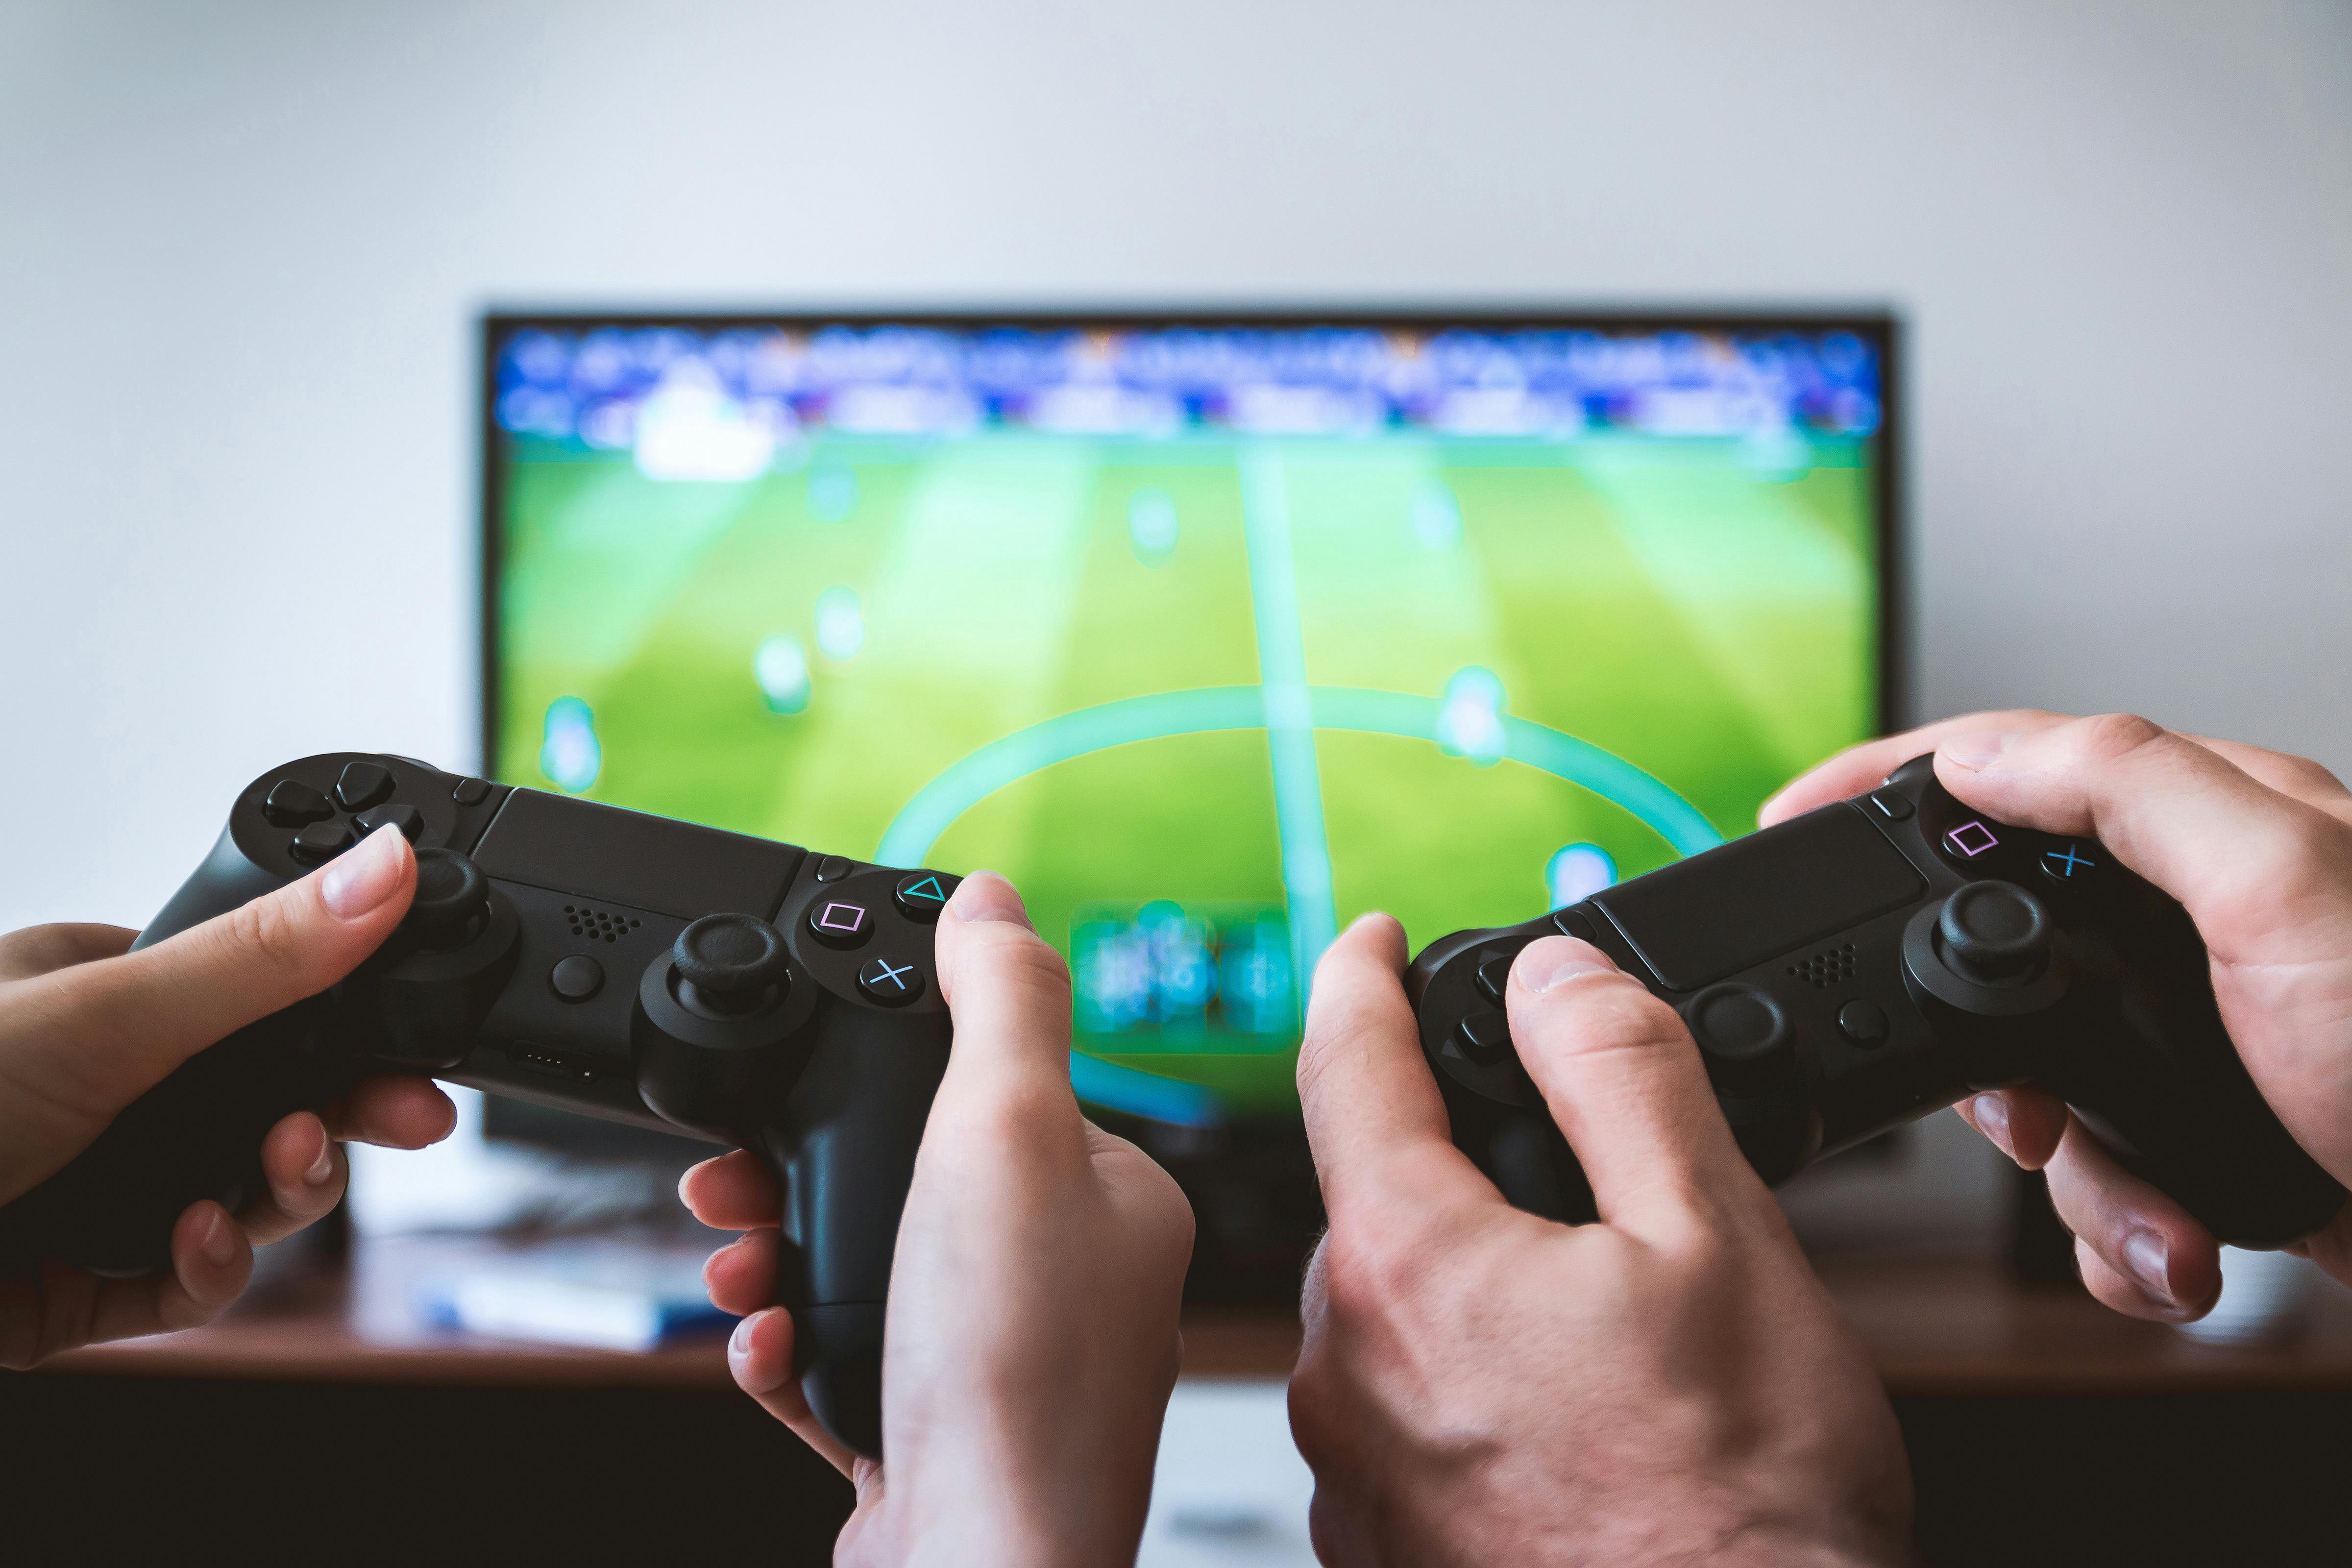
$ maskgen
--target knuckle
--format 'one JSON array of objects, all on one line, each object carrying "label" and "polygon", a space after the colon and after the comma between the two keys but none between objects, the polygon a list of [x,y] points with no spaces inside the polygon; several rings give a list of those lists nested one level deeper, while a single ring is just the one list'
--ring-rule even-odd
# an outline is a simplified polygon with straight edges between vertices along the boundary
[{"label": "knuckle", "polygon": [[1423,1301],[1443,1271],[1438,1268],[1444,1247],[1431,1238],[1390,1225],[1334,1225],[1322,1249],[1321,1283],[1325,1308],[1333,1323],[1344,1327],[1361,1327],[1389,1321]]},{"label": "knuckle", "polygon": [[300,927],[283,899],[273,895],[252,900],[224,916],[223,942],[232,961],[250,960],[289,981],[300,980],[306,974],[307,960]]},{"label": "knuckle", "polygon": [[2127,712],[2110,712],[2078,720],[2074,727],[2076,750],[2087,762],[2108,765],[2122,761],[2145,749],[2163,743],[2170,738],[2168,731],[2144,717]]},{"label": "knuckle", "polygon": [[1560,1032],[1561,1044],[1571,1053],[1588,1054],[1689,1047],[1691,1038],[1686,1025],[1672,1006],[1627,976],[1614,983],[1569,985],[1554,1011],[1554,1027]]}]

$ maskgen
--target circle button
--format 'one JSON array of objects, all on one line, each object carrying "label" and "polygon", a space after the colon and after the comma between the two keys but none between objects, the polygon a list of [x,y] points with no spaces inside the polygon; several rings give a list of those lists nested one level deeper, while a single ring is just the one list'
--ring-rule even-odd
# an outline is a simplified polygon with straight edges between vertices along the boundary
[{"label": "circle button", "polygon": [[550,974],[550,985],[555,995],[567,1002],[581,1002],[593,998],[601,988],[604,977],[601,966],[593,958],[583,955],[572,955],[561,960],[552,966]]},{"label": "circle button", "polygon": [[924,990],[924,977],[912,961],[905,961],[879,955],[868,960],[861,968],[857,976],[859,990],[867,999],[886,1006],[903,1005],[918,998]]}]

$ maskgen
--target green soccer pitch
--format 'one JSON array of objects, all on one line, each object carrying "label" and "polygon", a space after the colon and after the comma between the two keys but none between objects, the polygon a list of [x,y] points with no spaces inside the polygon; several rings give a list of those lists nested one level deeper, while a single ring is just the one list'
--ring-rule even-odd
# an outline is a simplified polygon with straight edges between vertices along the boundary
[{"label": "green soccer pitch", "polygon": [[[619,455],[529,437],[502,438],[498,777],[885,862],[1004,871],[1064,952],[1088,908],[1260,909],[1285,915],[1294,973],[1305,973],[1338,926],[1373,908],[1397,914],[1416,945],[1459,927],[1520,921],[1549,908],[1545,867],[1565,845],[1598,845],[1630,877],[1752,826],[1756,806],[1794,771],[1871,731],[1878,703],[1872,443],[1823,437],[1763,455],[1736,439],[1594,435],[1566,442],[1409,436],[1276,440],[1204,434],[1155,441],[987,431],[930,441],[820,434],[790,465],[742,482],[655,482]],[[1294,1113],[1295,1025],[1274,1034],[1141,1029],[1079,1035],[1080,1093],[1124,1108],[1164,1087],[1172,1121]]]}]

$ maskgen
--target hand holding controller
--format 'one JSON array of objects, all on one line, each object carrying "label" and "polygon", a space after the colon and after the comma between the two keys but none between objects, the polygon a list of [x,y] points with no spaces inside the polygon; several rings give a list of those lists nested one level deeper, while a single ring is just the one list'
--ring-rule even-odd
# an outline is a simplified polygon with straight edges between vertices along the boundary
[{"label": "hand holding controller", "polygon": [[[1787,787],[1760,815],[1768,826],[1866,788],[1900,760],[1934,747],[1937,779],[1970,805],[2045,834],[2097,836],[2121,860],[2182,904],[2204,939],[2220,1018],[2258,1089],[2301,1145],[2340,1178],[2352,1174],[2352,1084],[2337,1065],[2352,1058],[2352,793],[2315,763],[2242,743],[2173,732],[2128,715],[2084,718],[2022,710],[1967,715],[1859,747],[1829,761]],[[2052,1199],[2072,1231],[2084,1282],[2106,1304],[2137,1316],[2177,1321],[2210,1307],[2220,1284],[2215,1236],[2170,1197],[2117,1165],[2094,1134],[2046,1089],[2020,1086],[1962,1100],[1960,1111],[2022,1165],[2046,1168]],[[2352,1211],[2295,1246],[2342,1282],[2352,1283]]]},{"label": "hand holding controller", "polygon": [[1681,1013],[1698,1043],[1724,1112],[1749,1161],[1769,1182],[1782,1181],[1815,1159],[1980,1090],[2034,1082],[2066,1103],[2118,1167],[2168,1196],[2216,1237],[2255,1247],[2294,1243],[2326,1226],[2344,1207],[2345,1189],[2291,1137],[2249,1077],[2216,1011],[2206,950],[2182,908],[2127,869],[2080,823],[2055,834],[2014,826],[1956,800],[1922,756],[1858,799],[1830,804],[1515,929],[1455,933],[1417,957],[1408,978],[1425,1054],[1444,1094],[1456,1143],[1520,1206],[1558,1218],[1590,1217],[1591,1192],[1514,1052],[1499,1001],[1512,956],[1538,936],[1557,931],[1590,942]]},{"label": "hand holding controller", "polygon": [[0,1276],[55,1258],[123,1276],[168,1267],[176,1216],[205,1198],[234,1206],[268,1187],[256,1158],[268,1130],[289,1113],[329,1106],[373,1073],[420,1073],[598,1116],[690,1133],[760,1152],[776,1176],[784,1202],[780,1291],[796,1317],[803,1387],[819,1421],[854,1450],[878,1452],[881,1348],[893,1240],[924,1121],[949,1056],[950,1024],[931,967],[931,928],[956,879],[936,872],[895,870],[593,804],[448,774],[406,759],[339,752],[287,763],[243,791],[212,854],[138,940],[142,948],[274,892],[388,826],[415,845],[415,893],[397,931],[356,971],[197,1053],[121,1113],[80,1155],[0,1209]]},{"label": "hand holding controller", "polygon": [[764,1307],[778,1250],[776,1188],[763,1163],[738,1152],[688,1172],[680,1193],[704,1223],[748,1232],[711,1258],[705,1274],[714,1302],[745,1316],[730,1350],[736,1382],[856,1481],[859,1505],[835,1547],[836,1563],[1109,1563],[1132,1561],[1149,1502],[1157,1433],[1180,1357],[1178,1307],[1192,1236],[1192,1213],[1171,1176],[1132,1145],[1086,1123],[1070,1088],[1071,1005],[1067,967],[1034,930],[1013,887],[988,872],[963,880],[938,921],[938,977],[956,1023],[956,1048],[931,1110],[900,1225],[891,1294],[884,1422],[890,1448],[886,1478],[815,1428],[792,1373],[794,1331],[787,1312]]}]

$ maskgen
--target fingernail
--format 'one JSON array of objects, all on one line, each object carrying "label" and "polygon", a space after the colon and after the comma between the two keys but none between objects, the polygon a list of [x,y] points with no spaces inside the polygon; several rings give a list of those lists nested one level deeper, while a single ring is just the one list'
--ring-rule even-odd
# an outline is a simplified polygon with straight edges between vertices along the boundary
[{"label": "fingernail", "polygon": [[732,1376],[739,1385],[752,1394],[768,1393],[780,1386],[790,1368],[754,1373],[752,1342],[758,1326],[774,1308],[741,1319],[731,1334],[728,1352]]},{"label": "fingernail", "polygon": [[2009,1109],[2006,1101],[2000,1094],[1988,1092],[1977,1096],[1970,1101],[1970,1111],[1980,1131],[2004,1153],[2014,1160],[2015,1152],[2011,1133]]},{"label": "fingernail", "polygon": [[2179,1304],[2168,1279],[2168,1247],[2161,1236],[2154,1230],[2137,1230],[2126,1237],[2120,1248],[2127,1269],[2144,1291],[2161,1305],[2177,1308]]},{"label": "fingernail", "polygon": [[322,1126],[320,1131],[320,1148],[317,1156],[304,1172],[304,1178],[307,1184],[314,1187],[324,1185],[334,1173],[334,1143]]},{"label": "fingernail", "polygon": [[1530,994],[1542,994],[1578,976],[1600,973],[1616,973],[1615,967],[1594,946],[1569,937],[1547,937],[1528,945],[1513,963],[1512,975]]},{"label": "fingernail", "polygon": [[226,1214],[216,1209],[209,1217],[199,1248],[205,1259],[216,1268],[226,1268],[235,1256],[235,1241],[232,1223]]},{"label": "fingernail", "polygon": [[359,919],[380,906],[391,896],[399,881],[404,845],[398,827],[386,824],[331,864],[321,875],[320,896],[331,912],[345,921]]},{"label": "fingernail", "polygon": [[1010,882],[992,871],[977,871],[963,879],[946,906],[967,922],[1003,921],[1025,925],[1029,923],[1024,903]]},{"label": "fingernail", "polygon": [[1980,771],[1994,763],[2018,737],[2019,731],[1973,733],[1948,738],[1937,748],[1938,755],[1970,772]]}]

